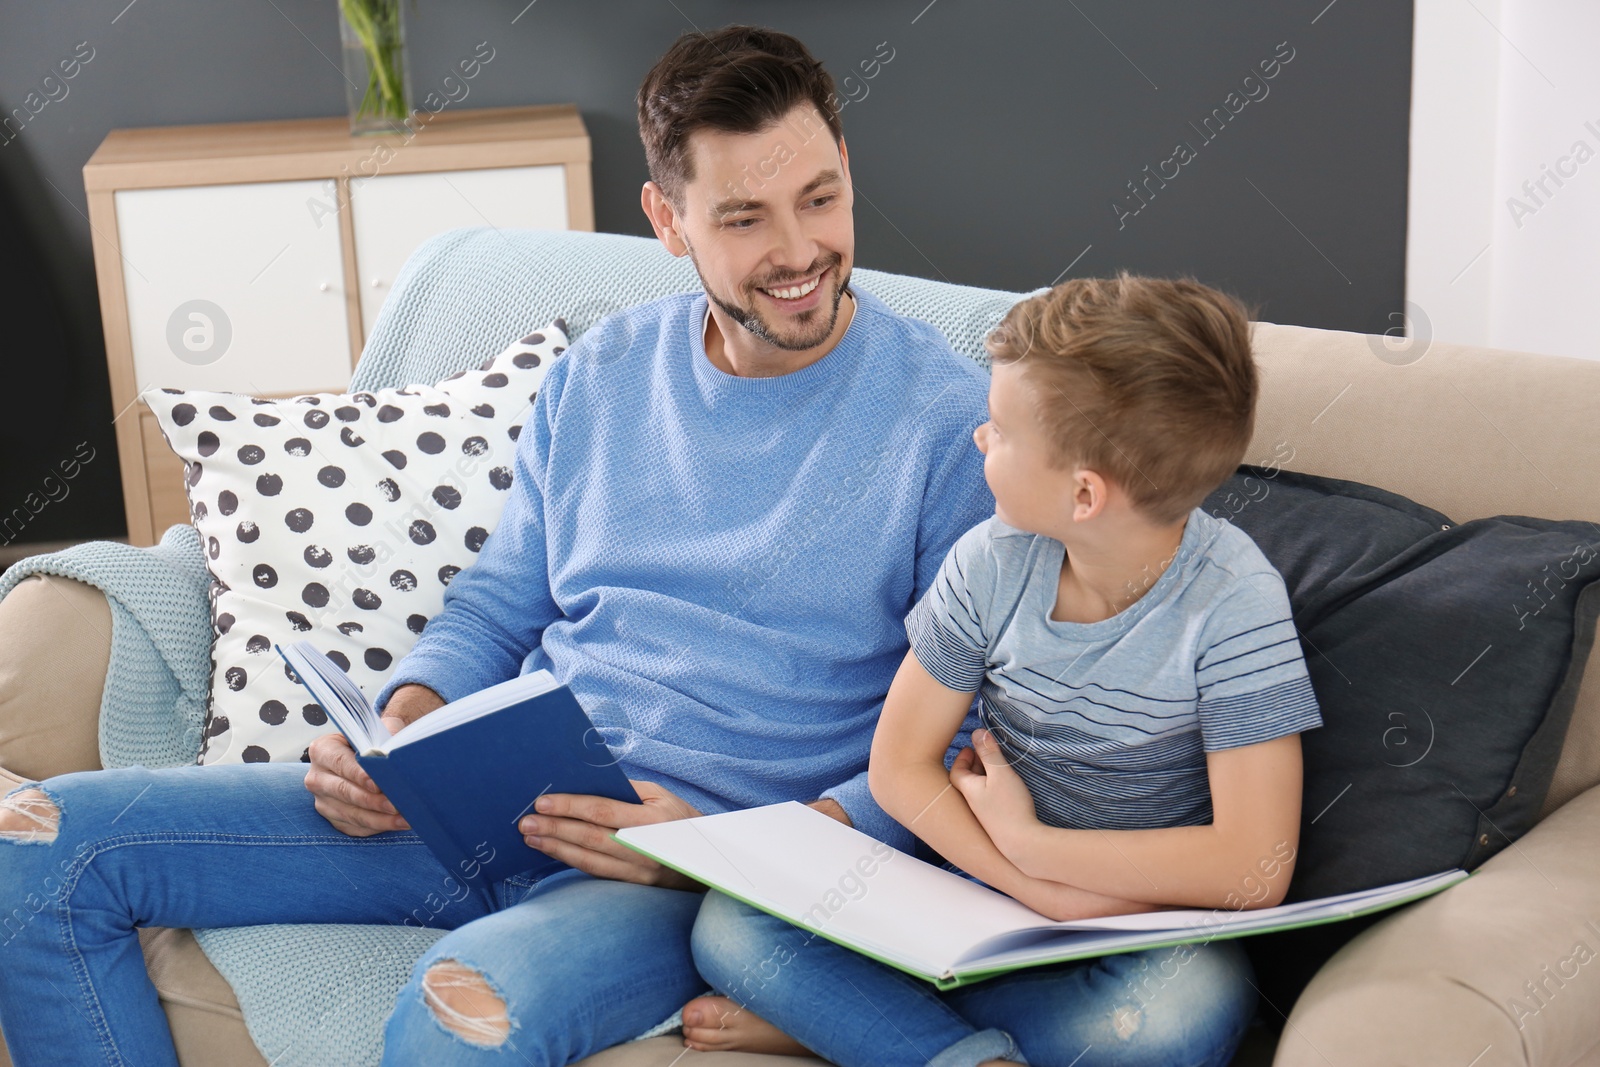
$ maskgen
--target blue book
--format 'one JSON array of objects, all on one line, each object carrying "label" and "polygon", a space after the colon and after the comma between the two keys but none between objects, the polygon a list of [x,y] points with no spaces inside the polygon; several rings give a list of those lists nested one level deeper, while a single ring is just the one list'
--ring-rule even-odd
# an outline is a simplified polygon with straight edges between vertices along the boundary
[{"label": "blue book", "polygon": [[589,794],[632,803],[641,802],[631,783],[568,687],[558,683],[548,671],[534,671],[443,705],[391,735],[366,697],[336,664],[305,640],[276,650],[351,744],[361,765],[448,871],[479,893],[503,878],[530,872],[541,877],[567,866],[526,844],[517,824],[543,793]]}]

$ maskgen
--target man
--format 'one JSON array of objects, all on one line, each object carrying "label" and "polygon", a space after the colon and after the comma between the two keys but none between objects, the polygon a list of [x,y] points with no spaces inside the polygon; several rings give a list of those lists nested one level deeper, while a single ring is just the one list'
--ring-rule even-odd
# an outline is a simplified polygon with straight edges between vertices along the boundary
[{"label": "man", "polygon": [[[552,366],[519,442],[513,493],[478,562],[453,581],[445,605],[379,697],[390,728],[522,670],[546,667],[575,691],[634,780],[643,804],[547,795],[522,824],[529,844],[572,866],[535,884],[515,878],[445,907],[433,922],[451,930],[418,964],[387,1025],[385,1063],[466,1064],[510,1051],[533,1064],[566,1064],[646,1030],[702,991],[688,939],[702,896],[689,881],[610,841],[615,827],[796,799],[901,848],[913,839],[872,801],[865,775],[873,725],[906,641],[902,621],[958,536],[994,509],[970,435],[985,418],[985,376],[932,330],[849,285],[854,253],[849,161],[827,73],[793,37],[737,26],[680,39],[645,79],[638,101],[650,175],[641,203],[663,245],[694,260],[706,292],[669,298],[604,319]],[[10,942],[0,974],[0,1021],[17,1064],[176,1063],[169,1032],[139,955],[135,926],[220,926],[275,922],[399,923],[449,876],[360,769],[340,734],[312,745],[307,804],[295,764],[116,770],[61,776],[19,793],[0,814],[0,904],[8,910],[68,858],[72,876],[52,921],[31,923]]]}]

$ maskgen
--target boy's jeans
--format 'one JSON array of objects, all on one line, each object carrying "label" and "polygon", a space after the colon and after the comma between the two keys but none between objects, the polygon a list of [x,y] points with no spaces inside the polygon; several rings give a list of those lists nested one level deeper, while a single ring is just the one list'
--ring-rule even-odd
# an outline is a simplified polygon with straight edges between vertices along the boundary
[{"label": "boy's jeans", "polygon": [[989,1059],[1008,1059],[1045,1067],[1220,1067],[1229,1063],[1251,1021],[1258,998],[1248,957],[1233,940],[1175,946],[1020,971],[942,993],[933,986],[713,891],[703,904],[693,934],[693,955],[701,973],[719,991],[774,1024],[838,1067],[972,1067]]},{"label": "boy's jeans", "polygon": [[[509,878],[485,893],[467,893],[412,832],[385,832],[361,839],[345,835],[318,814],[304,785],[305,764],[253,764],[149,770],[141,767],[63,775],[38,784],[60,812],[57,835],[0,839],[0,1026],[17,1067],[44,1065],[153,1067],[178,1063],[166,1020],[145,967],[135,927],[214,927],[277,923],[419,924],[451,930],[418,963],[386,1024],[384,1064],[565,1064],[640,1034],[706,989],[691,959],[689,937],[703,894],[599,880],[569,869],[535,884]],[[424,997],[423,975],[441,960],[453,960],[483,975],[508,1008],[498,1039],[491,1029],[468,1038],[445,1026]]]}]

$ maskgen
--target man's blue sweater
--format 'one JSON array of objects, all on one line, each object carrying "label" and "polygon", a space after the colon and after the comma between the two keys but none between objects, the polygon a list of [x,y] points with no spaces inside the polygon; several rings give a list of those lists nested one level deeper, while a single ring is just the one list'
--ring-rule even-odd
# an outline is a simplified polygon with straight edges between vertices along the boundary
[{"label": "man's blue sweater", "polygon": [[606,317],[552,364],[518,441],[514,483],[500,521],[474,564],[456,576],[437,615],[380,693],[380,705],[398,685],[417,681],[450,701],[528,670],[544,668],[570,687],[630,777],[657,782],[706,814],[788,800],[835,799],[864,833],[907,850],[912,838],[873,802],[865,776],[871,739],[887,688],[909,646],[902,622],[961,533],[994,513],[972,432],[986,417],[987,375],[925,323],[898,315],[874,296],[853,288],[859,304],[845,336],[829,354],[799,371],[774,377],[734,377],[707,360],[702,333],[708,300],[703,293],[671,296]]}]

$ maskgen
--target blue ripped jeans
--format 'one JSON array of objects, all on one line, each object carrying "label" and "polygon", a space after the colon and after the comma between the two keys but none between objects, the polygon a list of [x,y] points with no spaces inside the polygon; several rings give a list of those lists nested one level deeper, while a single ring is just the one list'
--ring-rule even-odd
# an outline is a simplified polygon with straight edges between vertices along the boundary
[{"label": "blue ripped jeans", "polygon": [[[59,814],[57,830],[0,838],[0,1025],[17,1067],[118,1065],[174,1067],[178,1063],[167,1022],[146,969],[135,929],[144,926],[198,928],[280,923],[420,924],[449,930],[416,965],[386,1024],[383,1064],[562,1066],[642,1033],[706,989],[690,958],[689,935],[703,895],[591,878],[570,868],[535,884],[514,877],[478,896],[450,890],[449,873],[410,830],[350,838],[314,810],[302,763],[150,769],[140,767],[62,775],[39,784]],[[479,973],[506,1006],[506,1017],[468,1037],[448,1028],[425,996],[424,975],[439,961],[454,961]]]},{"label": "blue ripped jeans", "polygon": [[693,955],[700,972],[718,990],[775,1025],[838,1067],[971,1067],[994,1058],[1047,1067],[1223,1067],[1230,1062],[1254,1014],[1257,998],[1250,961],[1235,940],[1176,946],[1019,971],[946,992],[717,892],[710,892],[693,929]]}]

